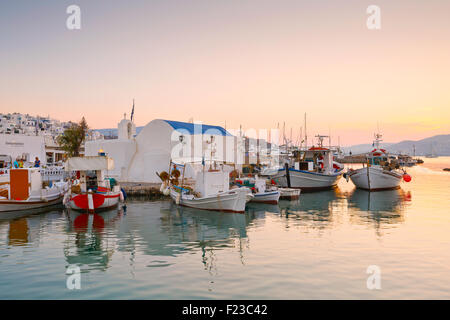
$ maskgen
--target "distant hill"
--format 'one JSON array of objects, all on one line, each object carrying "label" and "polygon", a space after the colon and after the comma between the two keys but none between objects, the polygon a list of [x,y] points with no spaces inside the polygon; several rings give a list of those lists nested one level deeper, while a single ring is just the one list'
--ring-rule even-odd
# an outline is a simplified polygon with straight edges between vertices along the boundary
[{"label": "distant hill", "polygon": [[[391,153],[400,153],[413,155],[415,146],[415,154],[418,156],[423,156],[432,153],[433,149],[435,154],[441,156],[450,156],[450,134],[446,135],[438,135],[420,140],[416,141],[407,140],[396,143],[381,143],[380,145]],[[348,147],[342,147],[343,150],[347,155],[351,150],[352,154],[366,153],[369,152],[373,148],[372,144],[361,144]]]}]

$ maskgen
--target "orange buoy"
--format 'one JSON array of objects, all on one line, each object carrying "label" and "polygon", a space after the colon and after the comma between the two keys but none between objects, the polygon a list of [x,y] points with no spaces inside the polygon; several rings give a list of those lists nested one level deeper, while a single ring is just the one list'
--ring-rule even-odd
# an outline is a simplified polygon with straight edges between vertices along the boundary
[{"label": "orange buoy", "polygon": [[403,180],[406,182],[410,182],[412,178],[411,177],[410,175],[405,173],[403,176]]}]

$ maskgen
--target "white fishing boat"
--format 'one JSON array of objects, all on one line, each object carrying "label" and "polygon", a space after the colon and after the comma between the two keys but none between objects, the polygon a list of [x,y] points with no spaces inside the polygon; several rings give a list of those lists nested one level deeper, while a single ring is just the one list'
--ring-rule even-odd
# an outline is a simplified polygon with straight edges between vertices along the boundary
[{"label": "white fishing boat", "polygon": [[22,168],[18,169],[9,169],[8,181],[3,181],[0,187],[0,212],[26,210],[41,208],[62,203],[64,195],[68,188],[68,183],[63,181],[54,183],[50,186],[43,186],[41,175],[39,168]]},{"label": "white fishing boat", "polygon": [[[169,193],[173,201],[178,205],[199,209],[225,212],[244,213],[246,204],[252,197],[248,195],[250,191],[248,188],[234,188],[230,189],[229,172],[224,170],[224,164],[218,165],[214,161],[214,169],[211,164],[207,170],[206,165],[202,162],[198,171],[198,165],[193,167],[193,163],[175,163],[171,162],[169,173],[162,173],[157,175],[163,180],[162,190],[165,194]],[[194,173],[194,179],[189,179],[185,178],[185,172],[188,165]],[[178,169],[182,169],[182,174]]]},{"label": "white fishing boat", "polygon": [[400,166],[405,167],[411,167],[417,165],[417,160],[408,155],[400,154],[398,155],[397,156],[397,160]]},{"label": "white fishing boat", "polygon": [[367,154],[367,165],[362,168],[354,170],[355,169],[349,169],[345,176],[347,180],[350,178],[357,188],[373,191],[395,189],[399,188],[402,180],[408,182],[412,179],[405,171],[400,169],[397,161],[390,160],[388,153],[385,149],[380,148],[379,144],[381,141],[381,134],[376,134],[374,144],[375,148],[371,152]]},{"label": "white fishing boat", "polygon": [[123,201],[124,196],[119,185],[111,185],[111,180],[105,177],[105,171],[114,169],[114,160],[106,156],[88,156],[86,157],[77,157],[69,158],[65,164],[65,170],[77,172],[77,183],[71,186],[70,190],[66,195],[64,201],[67,207],[76,210],[91,212],[96,212],[116,208],[121,200]]},{"label": "white fishing boat", "polygon": [[250,192],[254,196],[249,200],[252,202],[256,202],[270,204],[277,204],[279,200],[281,193],[275,185],[268,185],[268,180],[265,178],[261,178],[256,176],[254,177],[250,177],[240,178],[236,180],[236,184],[240,187],[249,187]]},{"label": "white fishing boat", "polygon": [[343,173],[344,166],[333,160],[333,151],[329,148],[323,147],[323,138],[326,136],[316,136],[320,139],[318,147],[312,147],[306,150],[294,152],[294,156],[287,161],[284,168],[278,170],[277,174],[272,176],[278,183],[282,187],[295,188],[299,188],[305,191],[314,191],[330,189],[336,186]]}]

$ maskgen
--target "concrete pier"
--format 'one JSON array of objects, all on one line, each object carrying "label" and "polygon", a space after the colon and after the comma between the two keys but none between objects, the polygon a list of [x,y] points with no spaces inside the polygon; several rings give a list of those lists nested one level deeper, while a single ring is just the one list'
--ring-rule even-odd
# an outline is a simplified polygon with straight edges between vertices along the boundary
[{"label": "concrete pier", "polygon": [[161,183],[147,183],[119,182],[120,186],[124,189],[127,195],[131,199],[142,199],[151,200],[166,199],[170,197],[164,195],[160,191]]}]

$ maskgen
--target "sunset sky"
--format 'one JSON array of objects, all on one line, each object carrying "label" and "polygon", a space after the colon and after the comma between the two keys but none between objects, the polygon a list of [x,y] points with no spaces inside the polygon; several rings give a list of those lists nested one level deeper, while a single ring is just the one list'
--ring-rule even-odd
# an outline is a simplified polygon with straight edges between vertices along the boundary
[{"label": "sunset sky", "polygon": [[[339,135],[342,145],[370,143],[378,123],[386,142],[421,139],[434,134],[450,134],[450,1],[393,0],[200,0],[70,0],[1,0],[0,5],[0,111],[47,115],[57,119],[79,121],[83,115],[92,128],[114,128],[126,112],[129,117],[133,97],[136,101],[135,121],[138,126],[157,118],[185,121],[192,119],[232,128],[273,128],[286,122],[287,132],[292,126],[295,137],[303,123],[303,114],[308,113],[308,135],[331,133],[335,142]],[[66,9],[71,3],[81,7],[81,30],[67,30],[66,25]],[[366,25],[368,6],[373,4],[381,7],[381,30],[369,30]]]}]

